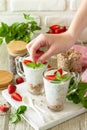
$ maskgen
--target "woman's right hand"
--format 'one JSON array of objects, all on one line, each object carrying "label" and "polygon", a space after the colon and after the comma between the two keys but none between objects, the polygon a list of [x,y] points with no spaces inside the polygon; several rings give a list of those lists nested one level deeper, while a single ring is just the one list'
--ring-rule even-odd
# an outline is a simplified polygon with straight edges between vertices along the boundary
[{"label": "woman's right hand", "polygon": [[[41,34],[30,42],[29,44],[28,42],[27,48],[29,52],[32,59],[37,62],[43,62],[45,61],[52,56],[59,53],[64,51],[68,49],[74,44],[75,40],[70,34],[69,31],[66,31],[66,32],[59,34]],[[47,51],[43,53],[42,51],[39,51],[41,47],[45,47],[47,50]]]}]

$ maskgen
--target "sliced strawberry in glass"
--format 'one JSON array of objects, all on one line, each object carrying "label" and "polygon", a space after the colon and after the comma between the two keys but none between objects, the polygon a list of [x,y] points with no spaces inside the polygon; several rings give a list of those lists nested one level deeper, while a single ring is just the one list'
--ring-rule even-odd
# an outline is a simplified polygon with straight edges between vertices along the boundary
[{"label": "sliced strawberry in glass", "polygon": [[63,72],[62,68],[61,67],[59,70],[58,68],[58,73],[59,71],[62,76]]},{"label": "sliced strawberry in glass", "polygon": [[24,64],[31,63],[33,62],[30,60],[25,59],[24,61],[23,59],[23,62]]},{"label": "sliced strawberry in glass", "polygon": [[51,65],[49,63],[47,67],[49,69],[51,69]]},{"label": "sliced strawberry in glass", "polygon": [[61,76],[63,73],[63,71],[61,67],[59,70],[58,68],[58,70],[54,72],[54,75],[58,74],[56,73],[59,72]]},{"label": "sliced strawberry in glass", "polygon": [[49,80],[54,80],[56,77],[56,75],[46,75],[45,78]]}]

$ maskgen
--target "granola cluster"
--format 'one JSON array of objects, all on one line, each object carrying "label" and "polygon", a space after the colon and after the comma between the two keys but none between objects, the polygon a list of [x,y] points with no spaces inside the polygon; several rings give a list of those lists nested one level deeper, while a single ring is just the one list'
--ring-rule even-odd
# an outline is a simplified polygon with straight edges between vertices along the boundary
[{"label": "granola cluster", "polygon": [[43,88],[43,84],[38,84],[34,86],[33,84],[29,84],[29,90],[32,94],[36,94],[36,95],[40,94]]},{"label": "granola cluster", "polygon": [[66,71],[76,72],[81,73],[82,71],[82,54],[80,52],[73,49],[70,49],[66,51],[57,55],[57,64],[58,68],[61,68]]},{"label": "granola cluster", "polygon": [[59,111],[63,110],[64,106],[64,104],[60,104],[62,105],[56,105],[54,106],[48,105],[48,108],[52,110],[53,111]]}]

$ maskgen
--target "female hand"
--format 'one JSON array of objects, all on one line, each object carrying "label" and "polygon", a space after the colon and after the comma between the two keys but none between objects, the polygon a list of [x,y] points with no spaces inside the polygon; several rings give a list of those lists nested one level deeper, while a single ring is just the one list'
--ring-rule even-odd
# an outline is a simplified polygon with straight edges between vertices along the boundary
[{"label": "female hand", "polygon": [[[64,51],[69,48],[73,45],[75,41],[73,37],[72,37],[68,31],[67,32],[59,34],[41,34],[33,40],[27,45],[27,48],[29,52],[32,59],[36,62],[43,62],[45,61],[52,56],[61,52]],[[41,46],[42,47],[44,47],[48,50],[47,51],[43,53],[44,52],[40,51]]]}]

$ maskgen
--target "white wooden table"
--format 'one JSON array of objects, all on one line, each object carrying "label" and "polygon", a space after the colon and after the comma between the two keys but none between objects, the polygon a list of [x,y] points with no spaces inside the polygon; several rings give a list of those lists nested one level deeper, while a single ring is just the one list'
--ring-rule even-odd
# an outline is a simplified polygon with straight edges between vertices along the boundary
[{"label": "white wooden table", "polygon": [[[83,113],[85,114],[82,114],[74,118],[64,122],[64,123],[57,125],[57,126],[50,129],[48,130],[87,130],[87,113]],[[20,122],[16,124],[11,124],[9,121],[9,119],[10,113],[7,115],[0,115],[0,130],[34,130],[24,119]],[[0,69],[5,69],[6,66],[6,70],[8,66],[7,65],[7,52],[5,47],[3,48],[2,46],[2,49],[0,47]],[[1,92],[0,90],[0,102],[1,102],[3,103],[7,101],[2,97]],[[53,61],[52,63],[55,65]],[[4,49],[6,50],[3,51],[3,49]],[[1,61],[2,59],[2,63]]]}]

